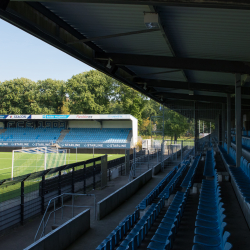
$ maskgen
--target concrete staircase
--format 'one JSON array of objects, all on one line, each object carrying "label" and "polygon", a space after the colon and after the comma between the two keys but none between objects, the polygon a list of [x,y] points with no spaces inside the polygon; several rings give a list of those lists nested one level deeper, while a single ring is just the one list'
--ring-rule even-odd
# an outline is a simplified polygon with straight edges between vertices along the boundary
[{"label": "concrete staircase", "polygon": [[132,137],[132,131],[130,131],[127,138],[127,142],[129,142],[130,144]]},{"label": "concrete staircase", "polygon": [[0,134],[4,133],[6,130],[7,129],[0,129]]},{"label": "concrete staircase", "polygon": [[58,139],[56,143],[58,143],[62,142],[65,137],[69,132],[71,130],[68,129],[64,129],[66,130],[62,130],[61,133],[61,134]]}]

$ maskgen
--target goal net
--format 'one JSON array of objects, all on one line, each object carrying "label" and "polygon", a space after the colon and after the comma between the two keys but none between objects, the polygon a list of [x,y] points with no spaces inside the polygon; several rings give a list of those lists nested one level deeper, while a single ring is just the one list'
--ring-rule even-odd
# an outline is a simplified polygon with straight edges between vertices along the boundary
[{"label": "goal net", "polygon": [[48,169],[53,168],[64,165],[66,164],[66,160],[67,150],[54,147],[39,147],[35,148],[23,149],[17,150],[13,150],[12,153],[12,178],[26,174]]}]

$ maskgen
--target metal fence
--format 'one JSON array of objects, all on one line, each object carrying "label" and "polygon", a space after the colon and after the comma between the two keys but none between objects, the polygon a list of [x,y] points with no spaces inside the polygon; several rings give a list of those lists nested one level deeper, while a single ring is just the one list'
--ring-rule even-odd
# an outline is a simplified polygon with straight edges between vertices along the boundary
[{"label": "metal fence", "polygon": [[[89,160],[65,165],[58,167],[42,171],[4,180],[0,180],[0,232],[18,223],[23,224],[24,221],[40,213],[43,214],[49,201],[54,197],[66,193],[73,193],[81,191],[86,194],[87,190],[98,188],[101,183],[101,157],[97,157]],[[119,171],[120,169],[119,175],[125,174],[125,156],[107,162],[107,166],[108,170],[107,179],[111,181],[111,169],[120,166]],[[134,158],[133,154],[129,154],[130,167]]]}]

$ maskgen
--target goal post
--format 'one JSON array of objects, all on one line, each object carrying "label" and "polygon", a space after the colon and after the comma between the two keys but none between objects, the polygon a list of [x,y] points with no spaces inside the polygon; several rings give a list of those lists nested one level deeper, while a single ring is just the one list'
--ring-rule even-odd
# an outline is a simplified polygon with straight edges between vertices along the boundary
[{"label": "goal post", "polygon": [[66,161],[67,149],[63,149],[56,147],[39,147],[35,148],[29,148],[17,150],[13,150],[12,153],[12,178],[22,175],[36,172],[61,166],[66,164]]}]

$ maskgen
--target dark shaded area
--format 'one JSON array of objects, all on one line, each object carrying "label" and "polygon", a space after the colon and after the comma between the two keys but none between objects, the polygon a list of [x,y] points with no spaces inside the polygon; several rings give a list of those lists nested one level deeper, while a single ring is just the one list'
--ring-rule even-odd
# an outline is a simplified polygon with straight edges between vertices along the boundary
[{"label": "dark shaded area", "polygon": [[224,213],[226,217],[224,221],[228,224],[225,228],[226,231],[230,232],[230,236],[228,240],[233,246],[233,249],[247,250],[250,249],[250,231],[237,199],[232,186],[230,182],[222,182],[220,183],[221,189],[221,195],[222,201],[224,204],[223,208],[224,206],[225,210]]}]

